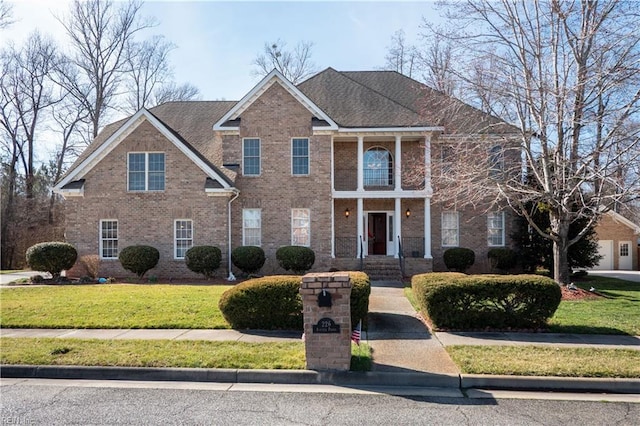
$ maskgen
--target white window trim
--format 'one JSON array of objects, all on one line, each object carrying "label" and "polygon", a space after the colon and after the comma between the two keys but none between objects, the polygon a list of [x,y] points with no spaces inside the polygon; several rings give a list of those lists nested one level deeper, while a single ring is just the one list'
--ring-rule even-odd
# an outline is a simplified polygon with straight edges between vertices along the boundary
[{"label": "white window trim", "polygon": [[[255,137],[246,137],[242,139],[242,175],[249,177],[256,177],[261,175],[262,148],[261,138]],[[245,174],[245,140],[258,140],[258,174]]]},{"label": "white window trim", "polygon": [[[132,151],[127,153],[127,192],[132,192],[136,193],[145,192],[164,192],[166,188],[166,173],[167,169],[166,162],[166,153],[161,151]],[[130,154],[145,154],[145,189],[141,190],[130,190]],[[164,175],[163,190],[149,190],[149,154],[164,154],[164,169],[163,171]]]},{"label": "white window trim", "polygon": [[[459,247],[460,245],[460,235],[459,218],[460,216],[458,211],[443,211],[441,214],[441,246],[444,247]],[[444,222],[444,217],[445,213],[455,213],[456,219],[456,236],[457,244],[453,245],[445,245],[443,240]]]},{"label": "white window trim", "polygon": [[[174,239],[173,243],[174,247],[174,260],[182,260],[186,257],[178,257],[178,247],[177,226],[178,222],[191,222],[191,246],[190,248],[194,246],[194,225],[192,219],[183,218],[181,219],[175,219],[173,225],[174,235]],[[189,239],[182,238],[179,240],[185,241]]]},{"label": "white window trim", "polygon": [[[308,243],[302,246],[309,247],[311,246],[311,226],[310,209],[306,208],[291,208],[291,245],[301,245],[295,243],[294,230],[294,210],[303,210],[307,212],[308,221],[307,230],[308,239]],[[303,228],[298,228],[301,229]]]},{"label": "white window trim", "polygon": [[[99,224],[99,258],[105,260],[111,260],[118,259],[118,256],[114,257],[103,257],[104,241],[108,239],[103,238],[102,229],[103,222],[115,222],[117,227],[117,236],[114,241],[119,241],[119,228],[117,219],[100,219]],[[112,238],[107,240],[113,240]]]},{"label": "white window trim", "polygon": [[[291,157],[290,155],[291,163],[291,176],[309,176],[311,173],[311,143],[310,138],[306,137],[292,137],[290,145],[291,151]],[[294,173],[294,162],[293,147],[294,139],[307,139],[307,173],[305,174],[298,173]]]},{"label": "white window trim", "polygon": [[500,244],[491,244],[489,238],[489,214],[487,217],[487,241],[488,247],[505,247],[506,245],[505,232],[506,225],[505,220],[505,213],[503,212],[492,212],[491,215],[500,215],[501,217],[502,224],[501,233],[501,237],[502,243]]},{"label": "white window trim", "polygon": [[[390,150],[383,146],[379,146],[377,145],[364,149],[363,154],[363,186],[366,187],[389,186],[395,185],[395,179],[394,170],[396,162],[394,156]],[[377,185],[367,184],[365,177],[367,171],[366,162],[366,156],[367,152],[371,151],[376,149],[381,149],[387,152],[389,158],[391,174],[387,178],[388,180],[387,185]],[[385,174],[389,174],[389,170],[387,170]]]},{"label": "white window trim", "polygon": [[242,211],[242,238],[243,246],[247,245],[246,241],[246,237],[245,233],[246,229],[245,224],[245,217],[244,215],[245,211],[253,210],[257,210],[260,214],[259,222],[259,228],[260,232],[259,237],[260,243],[256,245],[257,244],[250,244],[256,246],[261,247],[262,243],[262,209],[258,208],[244,208]]}]

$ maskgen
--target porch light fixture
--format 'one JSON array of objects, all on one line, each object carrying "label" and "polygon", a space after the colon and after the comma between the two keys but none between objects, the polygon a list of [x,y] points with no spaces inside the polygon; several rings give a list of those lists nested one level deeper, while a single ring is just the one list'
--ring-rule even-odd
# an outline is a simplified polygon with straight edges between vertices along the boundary
[{"label": "porch light fixture", "polygon": [[346,218],[349,218],[350,214],[350,212],[349,208],[346,208],[344,212]]},{"label": "porch light fixture", "polygon": [[409,218],[411,214],[411,212],[409,208],[408,207],[405,213],[406,217]]}]

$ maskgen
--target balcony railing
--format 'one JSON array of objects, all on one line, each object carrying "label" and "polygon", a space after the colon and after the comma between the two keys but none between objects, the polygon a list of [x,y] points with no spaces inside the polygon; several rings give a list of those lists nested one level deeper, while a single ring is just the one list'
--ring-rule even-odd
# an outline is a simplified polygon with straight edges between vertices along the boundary
[{"label": "balcony railing", "polygon": [[[357,191],[357,170],[354,168],[336,168],[334,176],[334,190],[339,191]],[[363,181],[365,191],[391,191],[395,189],[393,180],[387,176],[377,175],[365,175]],[[403,181],[402,190],[420,190],[424,189],[424,183],[417,180],[414,182]]]}]

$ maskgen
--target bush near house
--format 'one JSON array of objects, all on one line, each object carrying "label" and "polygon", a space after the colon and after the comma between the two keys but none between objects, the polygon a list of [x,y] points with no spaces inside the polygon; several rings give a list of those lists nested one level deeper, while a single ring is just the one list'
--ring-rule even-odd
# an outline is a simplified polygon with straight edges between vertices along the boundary
[{"label": "bush near house", "polygon": [[516,328],[533,328],[544,327],[555,312],[561,300],[561,289],[552,279],[535,275],[514,275],[510,276],[490,275],[474,275],[458,278],[431,289],[424,298],[425,302],[424,308],[435,327],[451,329],[472,329],[493,328],[497,329]]},{"label": "bush near house", "polygon": [[29,247],[26,252],[26,260],[27,264],[32,270],[48,272],[52,275],[53,279],[58,279],[62,271],[72,268],[76,261],[77,257],[77,252],[74,246],[70,244],[62,242],[43,242]]},{"label": "bush near house", "polygon": [[264,251],[261,247],[253,246],[241,246],[234,249],[231,254],[231,259],[233,264],[244,273],[248,275],[257,273],[262,267],[266,261],[266,257]]},{"label": "bush near house", "polygon": [[508,271],[516,267],[517,261],[517,255],[515,251],[509,248],[493,248],[489,250],[487,255],[490,261],[492,269],[495,269],[503,271]]},{"label": "bush near house", "polygon": [[283,246],[278,249],[276,253],[276,257],[280,266],[287,271],[292,271],[293,273],[302,275],[312,267],[315,261],[315,254],[313,250],[307,247],[299,246]]},{"label": "bush near house", "polygon": [[[279,276],[270,276],[248,280],[229,289],[221,296],[218,307],[227,321],[234,329],[280,329],[303,330],[302,302],[299,293],[301,279],[300,275],[281,275]],[[349,272],[352,288],[350,303],[352,326],[356,326],[358,321],[362,319],[365,328],[370,290],[370,279],[364,272]]]},{"label": "bush near house", "polygon": [[411,286],[417,302],[421,309],[425,309],[426,303],[426,297],[433,289],[451,282],[456,279],[462,278],[467,276],[466,274],[458,272],[441,272],[439,273],[427,273],[414,275],[411,280]]},{"label": "bush near house", "polygon": [[457,247],[445,250],[443,254],[443,259],[446,266],[450,271],[464,272],[474,264],[475,260],[475,254],[472,249],[467,248]]},{"label": "bush near house", "polygon": [[207,278],[212,278],[216,270],[220,267],[222,256],[221,251],[218,247],[212,246],[194,246],[187,250],[185,254],[185,262],[187,267],[192,271],[196,273],[202,274]]},{"label": "bush near house", "polygon": [[300,282],[300,276],[281,275],[252,279],[239,284],[226,291],[220,299],[218,307],[227,321],[234,329],[284,329],[301,330],[303,325],[302,302],[299,294]]},{"label": "bush near house", "polygon": [[120,251],[118,258],[123,268],[136,274],[141,279],[147,271],[155,267],[159,260],[159,251],[154,247],[143,245],[127,246]]}]

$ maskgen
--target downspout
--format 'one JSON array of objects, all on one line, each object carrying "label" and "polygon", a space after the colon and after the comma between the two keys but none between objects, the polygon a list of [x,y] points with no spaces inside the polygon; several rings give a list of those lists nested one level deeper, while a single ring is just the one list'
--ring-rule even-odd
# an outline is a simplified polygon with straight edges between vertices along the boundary
[{"label": "downspout", "polygon": [[232,266],[231,253],[232,249],[231,234],[232,234],[231,207],[232,202],[239,197],[240,193],[237,189],[232,189],[233,196],[229,199],[228,204],[228,272],[229,274],[227,280],[230,281],[234,281],[237,279],[232,272]]}]

